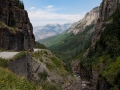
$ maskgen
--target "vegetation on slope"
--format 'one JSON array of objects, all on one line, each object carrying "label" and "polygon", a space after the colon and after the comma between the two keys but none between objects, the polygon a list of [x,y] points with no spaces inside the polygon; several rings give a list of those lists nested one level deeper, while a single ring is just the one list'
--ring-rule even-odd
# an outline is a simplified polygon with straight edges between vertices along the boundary
[{"label": "vegetation on slope", "polygon": [[24,5],[23,1],[19,0],[14,0],[19,8],[24,9]]},{"label": "vegetation on slope", "polygon": [[[53,71],[57,72],[57,74],[62,75],[67,75],[68,73],[63,66],[63,64],[62,60],[61,60],[55,56],[55,55],[48,51],[49,50],[43,49],[45,50],[38,51],[34,53],[31,53],[31,56],[39,60],[40,62],[45,64],[48,69],[52,72]],[[41,58],[43,57],[46,59]],[[60,72],[59,73],[59,71],[60,71]]]},{"label": "vegetation on slope", "polygon": [[39,43],[40,42],[36,42],[36,48],[43,49],[47,49],[44,45]]},{"label": "vegetation on slope", "polygon": [[13,60],[24,56],[25,54],[26,56],[26,52],[21,52],[17,54],[12,58],[8,59],[6,59],[0,58],[0,90],[43,90],[41,86],[42,85],[37,84],[39,85],[36,85],[32,83],[25,78],[24,77],[20,77],[14,74],[10,71],[9,71],[7,67],[8,67],[8,64],[9,60]]},{"label": "vegetation on slope", "polygon": [[0,90],[42,90],[42,88],[41,87],[37,87],[33,84],[27,81],[26,79],[22,78],[19,77],[15,75],[7,69],[3,68],[0,67]]},{"label": "vegetation on slope", "polygon": [[2,58],[0,58],[0,67],[7,68],[7,60]]},{"label": "vegetation on slope", "polygon": [[8,26],[2,22],[0,20],[0,28],[8,28],[9,29],[11,33],[15,34],[17,30],[18,32],[18,30],[16,27],[12,26]]},{"label": "vegetation on slope", "polygon": [[80,53],[85,51],[87,49],[91,42],[93,34],[94,34],[94,29],[95,25],[93,24],[91,25],[86,27],[84,31],[82,32],[80,32],[76,35],[75,36],[72,32],[70,33],[65,32],[59,35],[49,38],[46,39],[41,41],[40,42],[44,44],[48,47],[48,49],[52,50],[53,52],[60,56],[60,57],[66,64],[66,66],[65,66],[68,71],[69,71],[73,70],[71,68],[71,60],[76,57],[77,58],[81,56],[81,54]]},{"label": "vegetation on slope", "polygon": [[[54,55],[53,53],[46,49],[42,49],[42,51],[40,48],[40,50],[33,53],[31,53],[31,57],[32,56],[34,61],[37,62],[41,63],[42,65],[40,66],[44,65],[44,67],[40,67],[45,69],[43,71],[38,73],[40,80],[39,82],[43,89],[46,90],[61,90],[61,86],[63,85],[59,84],[56,84],[56,77],[59,81],[61,77],[63,81],[67,81],[67,76],[71,75],[65,70],[65,69],[63,65],[63,64],[62,60],[61,60]],[[48,79],[49,77],[49,81]],[[58,81],[57,83],[59,83]]]},{"label": "vegetation on slope", "polygon": [[99,76],[100,81],[102,80],[106,80],[106,81],[109,85],[109,89],[112,90],[118,90],[119,86],[120,68],[120,17],[119,19],[120,15],[120,9],[119,7],[116,11],[108,20],[113,20],[113,23],[109,24],[110,25],[105,26],[105,29],[101,36],[99,41],[96,44],[95,49],[91,49],[88,55],[85,59],[81,61],[81,64],[89,70],[87,71],[91,71],[91,66],[93,69],[97,69],[99,68],[99,64],[102,63],[104,66],[102,70],[100,71]]}]

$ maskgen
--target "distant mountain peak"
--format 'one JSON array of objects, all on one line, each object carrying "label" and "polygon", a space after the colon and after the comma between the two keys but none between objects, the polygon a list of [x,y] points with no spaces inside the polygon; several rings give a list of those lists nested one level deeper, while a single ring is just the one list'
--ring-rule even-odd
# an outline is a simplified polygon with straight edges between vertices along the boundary
[{"label": "distant mountain peak", "polygon": [[48,24],[41,26],[34,27],[33,33],[34,32],[36,40],[38,40],[50,37],[51,36],[53,36],[61,33],[69,29],[71,25],[71,23],[67,23],[63,24],[53,23],[55,24]]}]

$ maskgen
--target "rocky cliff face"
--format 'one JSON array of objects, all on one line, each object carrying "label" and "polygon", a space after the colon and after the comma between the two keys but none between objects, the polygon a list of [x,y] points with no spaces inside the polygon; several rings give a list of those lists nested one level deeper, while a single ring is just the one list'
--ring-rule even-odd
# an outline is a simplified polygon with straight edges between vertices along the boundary
[{"label": "rocky cliff face", "polygon": [[[97,50],[96,42],[99,41],[101,37],[101,35],[105,29],[107,25],[112,24],[110,25],[114,25],[111,23],[113,23],[113,19],[110,19],[110,17],[116,10],[120,5],[120,0],[103,0],[100,6],[100,9],[99,14],[100,12],[99,18],[97,22],[95,30],[95,34],[92,40],[92,42],[91,49],[95,51],[92,53],[91,51],[91,56],[89,56],[90,52],[90,50],[88,56],[87,55],[87,59],[91,59],[91,62],[89,62],[89,64],[96,61],[98,61],[99,56],[96,57],[98,58],[95,58],[95,61],[94,60],[93,58],[90,57],[95,57],[96,54],[97,56],[97,53],[99,53]],[[110,89],[110,85],[108,81],[107,83],[107,80],[103,79],[104,80],[98,81],[102,78],[99,78],[99,74],[102,69],[103,71],[103,69],[105,66],[105,64],[100,62],[98,63],[97,64],[99,68],[95,68],[94,66],[94,69],[92,65],[90,68],[92,70],[90,70],[92,75],[89,74],[89,76],[92,76],[91,81],[94,88],[94,90],[108,90]],[[106,48],[109,46],[106,46],[105,49],[105,50],[107,50]],[[84,76],[87,74],[89,73],[85,73]],[[102,52],[106,52],[103,50],[102,50]],[[100,54],[102,57],[102,53]],[[102,42],[101,47],[103,44]],[[103,39],[101,39],[101,40],[105,40]],[[87,63],[88,65],[88,62],[86,62]],[[116,90],[118,89],[113,89]],[[112,37],[111,35],[110,37]],[[114,32],[114,29],[113,30]],[[108,52],[107,53],[108,55]]]},{"label": "rocky cliff face", "polygon": [[[24,49],[26,50],[30,48],[33,48],[35,45],[35,39],[34,37],[32,24],[30,23],[29,18],[27,12],[28,11],[25,11],[23,7],[24,7],[23,3],[18,0],[0,0],[0,47],[1,47],[8,50],[24,50]],[[20,6],[21,5],[23,6]]]},{"label": "rocky cliff face", "polygon": [[99,7],[95,7],[95,8],[91,10],[91,11],[87,13],[85,17],[79,21],[73,24],[69,30],[68,33],[71,32],[73,32],[75,35],[79,33],[80,32],[84,31],[87,25],[88,26],[92,24],[96,24],[97,21],[99,17]]},{"label": "rocky cliff face", "polygon": [[31,79],[32,77],[32,59],[30,55],[31,54],[26,53],[26,54],[22,56],[8,62],[8,69],[17,75],[21,76],[22,77],[26,77],[27,79]]},{"label": "rocky cliff face", "polygon": [[[103,0],[103,1],[100,6],[100,12],[99,10],[100,15],[99,19],[96,25],[95,35],[94,36],[92,40],[92,44],[91,47],[94,48],[95,48],[96,43],[100,38],[103,31],[105,30],[106,26],[107,25],[112,23],[113,22],[111,18],[111,20],[109,20],[110,17],[116,10],[120,5],[120,0]],[[92,70],[93,77],[91,78],[93,78],[92,81],[93,85],[96,85],[97,81],[98,83],[98,87],[94,86],[95,90],[97,88],[99,88],[99,90],[106,90],[110,88],[110,86],[108,82],[106,82],[108,81],[104,79],[100,81],[99,80],[99,74],[100,70],[102,70],[104,66],[105,65],[101,65],[100,63],[99,68],[99,70]]]},{"label": "rocky cliff face", "polygon": [[100,6],[99,15],[100,13],[99,18],[99,19],[96,25],[96,28],[94,37],[92,41],[92,48],[96,47],[95,46],[96,41],[99,40],[101,33],[104,31],[105,27],[104,29],[105,25],[112,23],[111,22],[113,21],[107,21],[106,23],[106,21],[115,11],[119,5],[120,1],[120,0],[103,0]]}]

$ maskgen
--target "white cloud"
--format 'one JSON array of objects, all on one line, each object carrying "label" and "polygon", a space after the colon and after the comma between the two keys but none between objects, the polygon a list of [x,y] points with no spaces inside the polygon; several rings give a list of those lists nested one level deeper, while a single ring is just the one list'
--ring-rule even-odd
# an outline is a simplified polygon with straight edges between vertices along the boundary
[{"label": "white cloud", "polygon": [[34,7],[29,8],[32,10],[36,8]]},{"label": "white cloud", "polygon": [[32,24],[34,25],[32,26],[37,26],[47,24],[60,23],[58,24],[68,23],[72,23],[78,21],[85,16],[83,15],[85,14],[61,14],[55,13],[55,9],[56,10],[58,9],[54,8],[54,6],[50,5],[45,8],[49,8],[47,10],[45,9],[32,10],[28,11],[29,16]]},{"label": "white cloud", "polygon": [[50,5],[45,8],[50,9],[54,7],[55,6]]}]

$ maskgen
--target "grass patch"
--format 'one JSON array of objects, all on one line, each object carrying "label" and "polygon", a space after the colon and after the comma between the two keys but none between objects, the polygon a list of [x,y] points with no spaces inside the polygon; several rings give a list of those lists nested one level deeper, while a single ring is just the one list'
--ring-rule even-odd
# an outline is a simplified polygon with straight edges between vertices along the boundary
[{"label": "grass patch", "polygon": [[36,51],[38,52],[31,53],[31,56],[36,58],[39,59],[40,59],[40,55],[42,55],[42,51]]},{"label": "grass patch", "polygon": [[44,54],[48,55],[48,52],[47,51],[43,51]]},{"label": "grass patch", "polygon": [[62,61],[61,61],[54,57],[51,58],[51,59],[53,63],[54,63],[57,68],[58,74],[62,76],[63,77],[67,76],[69,74],[62,65]]},{"label": "grass patch", "polygon": [[0,47],[0,51],[4,51],[4,49]]},{"label": "grass patch", "polygon": [[44,90],[62,90],[60,86],[51,82],[42,82],[41,85]]},{"label": "grass patch", "polygon": [[45,71],[43,72],[38,73],[38,74],[40,78],[40,79],[45,80],[47,79],[48,75],[49,74]]},{"label": "grass patch", "polygon": [[7,60],[2,58],[0,58],[0,67],[7,68]]},{"label": "grass patch", "polygon": [[14,60],[21,57],[25,56],[27,53],[28,52],[22,51],[21,52],[17,54],[12,58],[8,59],[10,60]]},{"label": "grass patch", "polygon": [[5,24],[4,23],[0,21],[0,27],[4,28],[8,28],[9,29],[11,33],[15,34],[16,32],[17,30],[18,32],[18,28],[10,27]]},{"label": "grass patch", "polygon": [[45,63],[47,68],[50,70],[56,69],[55,68],[55,66],[50,63],[47,62]]},{"label": "grass patch", "polygon": [[61,61],[54,57],[51,58],[51,59],[56,66],[57,67],[62,67],[62,65]]},{"label": "grass patch", "polygon": [[25,79],[19,77],[15,75],[8,70],[0,67],[0,90],[43,90],[41,88],[36,86],[33,84],[29,82]]}]

